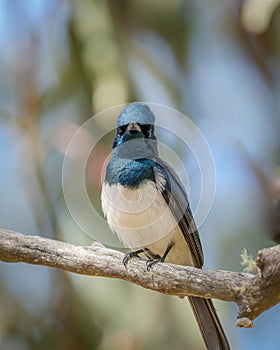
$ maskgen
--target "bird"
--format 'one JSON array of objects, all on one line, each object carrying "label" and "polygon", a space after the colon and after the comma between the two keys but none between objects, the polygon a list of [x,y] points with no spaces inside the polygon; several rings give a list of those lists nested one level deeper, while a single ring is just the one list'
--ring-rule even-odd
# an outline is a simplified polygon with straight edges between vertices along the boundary
[{"label": "bird", "polygon": [[[187,193],[175,170],[159,156],[156,132],[155,114],[146,103],[134,102],[127,105],[118,116],[111,159],[107,165],[101,192],[101,204],[103,213],[111,230],[129,251],[122,260],[126,268],[130,260],[135,257],[142,257],[146,259],[147,270],[151,269],[156,263],[163,262],[202,268],[204,263],[203,251],[198,231],[192,215]],[[206,346],[208,350],[224,350],[231,349],[213,304],[212,300],[189,296],[189,300]]]}]

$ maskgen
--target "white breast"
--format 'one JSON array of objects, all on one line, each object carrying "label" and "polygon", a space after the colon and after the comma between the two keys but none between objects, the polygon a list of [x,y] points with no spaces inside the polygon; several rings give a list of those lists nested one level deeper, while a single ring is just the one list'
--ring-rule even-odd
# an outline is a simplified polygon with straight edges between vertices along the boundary
[{"label": "white breast", "polygon": [[175,243],[167,257],[166,261],[178,264],[192,265],[192,261],[188,247],[184,237],[178,225],[165,200],[161,194],[157,189],[155,183],[151,181],[145,181],[140,185],[138,189],[132,189],[119,184],[115,185],[104,184],[102,188],[101,201],[104,214],[112,231],[116,233],[126,248],[138,249],[145,247],[149,249],[155,254],[162,256],[171,240]]}]

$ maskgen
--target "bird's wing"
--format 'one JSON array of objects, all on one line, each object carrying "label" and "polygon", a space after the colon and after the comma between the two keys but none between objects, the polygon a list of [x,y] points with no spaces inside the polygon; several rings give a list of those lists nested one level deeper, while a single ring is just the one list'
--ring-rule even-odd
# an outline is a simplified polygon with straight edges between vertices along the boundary
[{"label": "bird's wing", "polygon": [[[171,167],[161,159],[157,159],[154,168],[154,175],[157,188],[162,194],[168,204],[170,209],[177,221],[183,235],[189,247],[193,260],[194,267],[202,268],[203,264],[203,253],[199,235],[190,208],[187,194],[180,180]],[[229,344],[218,317],[211,299],[204,299],[190,296],[189,299],[206,345],[207,349],[211,350],[213,349],[230,350]]]},{"label": "bird's wing", "polygon": [[198,231],[193,218],[188,199],[188,197],[183,185],[173,169],[165,162],[158,157],[155,161],[154,171],[155,181],[158,189],[162,194],[179,225],[191,252],[193,261],[195,267],[202,268],[204,261],[203,252]]}]

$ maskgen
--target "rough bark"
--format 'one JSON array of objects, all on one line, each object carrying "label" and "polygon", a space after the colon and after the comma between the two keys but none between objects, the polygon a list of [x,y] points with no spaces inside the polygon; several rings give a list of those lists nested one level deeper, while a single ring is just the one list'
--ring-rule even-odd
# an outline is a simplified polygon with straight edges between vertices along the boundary
[{"label": "rough bark", "polygon": [[141,259],[131,259],[126,269],[122,262],[124,256],[121,252],[106,248],[101,243],[94,243],[90,246],[77,246],[67,243],[36,236],[25,235],[0,228],[0,261],[12,263],[21,262],[52,267],[79,274],[122,279],[140,285],[145,288],[171,295],[184,296],[190,295],[207,298],[213,298],[225,301],[235,302],[239,308],[237,326],[244,327],[253,327],[253,319],[280,301],[280,245],[259,251],[256,262],[259,271],[256,275],[245,273],[233,272],[221,270],[203,270],[190,267],[161,263],[155,265],[152,271],[147,271],[145,261]]}]

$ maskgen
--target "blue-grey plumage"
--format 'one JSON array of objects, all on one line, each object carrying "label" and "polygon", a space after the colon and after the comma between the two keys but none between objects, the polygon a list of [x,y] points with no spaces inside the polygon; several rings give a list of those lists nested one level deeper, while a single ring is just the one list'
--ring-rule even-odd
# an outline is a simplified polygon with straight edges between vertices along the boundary
[{"label": "blue-grey plumage", "polygon": [[[159,261],[164,261],[182,265],[189,265],[202,268],[203,264],[203,253],[198,232],[191,213],[187,194],[181,182],[172,168],[159,157],[155,132],[155,116],[148,106],[138,103],[134,103],[127,106],[121,113],[117,122],[117,129],[113,144],[113,155],[106,169],[106,174],[101,197],[103,212],[112,231],[116,233],[125,246],[143,253],[149,258],[148,267]],[[212,350],[219,349],[230,349],[227,340],[214,308],[211,300],[190,297],[190,301],[201,330],[207,348]],[[132,253],[123,261],[127,264],[128,258],[136,254]]]},{"label": "blue-grey plumage", "polygon": [[[102,191],[102,207],[112,231],[116,233],[125,246],[134,249],[142,247],[148,248],[152,256],[163,256],[167,246],[173,242],[174,246],[166,257],[165,261],[180,264],[202,267],[203,263],[203,254],[199,238],[191,213],[187,195],[182,184],[171,167],[159,158],[154,127],[155,118],[148,106],[137,103],[133,103],[123,110],[118,119],[116,135],[113,144],[113,156],[107,167],[105,181]],[[132,207],[132,200],[124,196],[124,192],[133,196],[133,192],[141,191],[141,197],[144,201],[136,201],[135,205],[139,206],[136,213],[132,214],[127,206]],[[151,198],[151,203],[146,203],[146,198]],[[188,236],[181,234],[187,230]],[[127,202],[126,211],[122,210]]]},{"label": "blue-grey plumage", "polygon": [[147,105],[138,103],[132,103],[127,106],[123,110],[119,116],[117,123],[117,127],[119,127],[124,125],[128,125],[131,121],[135,121],[136,123],[144,125],[145,124],[155,125],[155,118],[154,114]]}]

